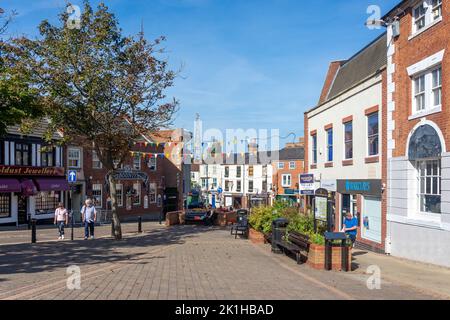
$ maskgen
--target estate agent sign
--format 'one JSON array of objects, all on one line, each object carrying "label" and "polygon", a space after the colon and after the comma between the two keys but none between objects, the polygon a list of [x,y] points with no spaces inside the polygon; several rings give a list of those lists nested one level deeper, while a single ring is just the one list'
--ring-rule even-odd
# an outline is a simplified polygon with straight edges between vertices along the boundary
[{"label": "estate agent sign", "polygon": [[305,195],[314,195],[314,175],[312,174],[303,174],[301,175],[300,176],[300,194]]}]

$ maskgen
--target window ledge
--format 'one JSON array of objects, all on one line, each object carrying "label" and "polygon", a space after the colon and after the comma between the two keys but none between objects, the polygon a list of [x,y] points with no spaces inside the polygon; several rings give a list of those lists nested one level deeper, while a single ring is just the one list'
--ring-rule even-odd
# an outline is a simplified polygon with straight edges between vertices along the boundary
[{"label": "window ledge", "polygon": [[317,164],[313,164],[312,166],[311,164],[311,169],[317,169]]},{"label": "window ledge", "polygon": [[333,162],[329,162],[325,163],[325,168],[332,168],[334,166]]},{"label": "window ledge", "polygon": [[431,109],[426,110],[421,112],[416,113],[408,117],[408,120],[414,120],[420,118],[437,113],[443,112],[442,111],[442,106],[438,106]]},{"label": "window ledge", "polygon": [[426,31],[433,27],[439,23],[443,20],[443,19],[442,15],[441,17],[431,23],[420,30],[412,34],[408,37],[409,42],[410,41]]},{"label": "window ledge", "polygon": [[342,161],[342,165],[345,166],[352,166],[353,164],[353,159],[350,159]]},{"label": "window ledge", "polygon": [[365,163],[367,164],[374,163],[378,163],[380,159],[381,158],[377,155],[378,156],[374,156],[366,157],[365,159]]}]

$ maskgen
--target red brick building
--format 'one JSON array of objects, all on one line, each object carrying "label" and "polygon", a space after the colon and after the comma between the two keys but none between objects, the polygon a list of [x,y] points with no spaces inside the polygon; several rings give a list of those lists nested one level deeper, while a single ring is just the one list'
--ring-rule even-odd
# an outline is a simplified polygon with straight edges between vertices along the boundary
[{"label": "red brick building", "polygon": [[450,108],[447,94],[450,89],[450,47],[450,1],[434,0],[402,1],[383,18],[388,26],[388,66],[388,125],[387,129],[388,145],[387,155],[388,159],[388,223],[387,227],[388,251],[393,255],[443,265],[450,266],[450,187],[450,154],[447,149],[450,143]]}]

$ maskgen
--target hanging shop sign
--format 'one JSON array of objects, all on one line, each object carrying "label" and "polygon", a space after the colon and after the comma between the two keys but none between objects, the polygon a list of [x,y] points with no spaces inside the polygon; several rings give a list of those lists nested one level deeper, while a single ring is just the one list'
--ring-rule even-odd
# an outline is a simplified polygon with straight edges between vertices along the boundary
[{"label": "hanging shop sign", "polygon": [[11,175],[34,176],[65,176],[65,172],[64,168],[58,167],[38,167],[16,166],[0,166],[0,175]]},{"label": "hanging shop sign", "polygon": [[315,183],[313,174],[303,174],[301,175],[300,176],[300,184],[299,188],[300,190],[300,194],[305,195],[314,195],[314,189],[315,191],[314,183]]},{"label": "hanging shop sign", "polygon": [[373,180],[367,179],[369,180],[337,180],[337,191],[342,194],[351,194],[355,195],[359,194],[364,195],[375,196],[379,197],[382,193],[382,180],[372,179]]}]

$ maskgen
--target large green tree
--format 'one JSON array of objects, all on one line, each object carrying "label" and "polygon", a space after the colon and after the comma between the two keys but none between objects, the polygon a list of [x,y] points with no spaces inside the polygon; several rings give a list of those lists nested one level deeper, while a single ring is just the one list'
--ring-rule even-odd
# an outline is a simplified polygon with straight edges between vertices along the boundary
[{"label": "large green tree", "polygon": [[5,49],[5,44],[2,40],[2,36],[5,32],[15,13],[9,14],[5,13],[0,7],[0,136],[6,134],[7,127],[11,125],[22,124],[24,120],[38,117],[43,115],[42,105],[41,105],[38,92],[35,88],[30,87],[25,75],[17,72],[15,66],[4,59],[6,54]]},{"label": "large green tree", "polygon": [[164,52],[160,47],[163,37],[151,42],[147,41],[142,32],[134,36],[124,36],[116,18],[103,3],[99,4],[95,11],[87,0],[85,0],[78,28],[67,27],[68,15],[65,11],[59,15],[59,25],[53,25],[44,20],[39,26],[40,36],[35,40],[24,38],[14,39],[8,48],[9,59],[13,61],[19,71],[29,77],[31,86],[39,91],[46,104],[46,111],[53,123],[53,130],[58,127],[62,128],[66,138],[81,138],[86,146],[94,149],[103,165],[109,171],[108,178],[114,226],[114,235],[117,240],[122,238],[121,226],[117,211],[115,172],[129,155],[133,148],[133,143],[144,132],[152,132],[162,127],[170,125],[178,106],[176,99],[167,100],[165,90],[173,85],[176,73],[170,70],[167,62],[163,57]]}]

